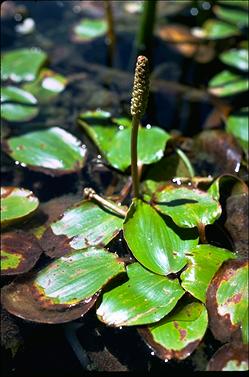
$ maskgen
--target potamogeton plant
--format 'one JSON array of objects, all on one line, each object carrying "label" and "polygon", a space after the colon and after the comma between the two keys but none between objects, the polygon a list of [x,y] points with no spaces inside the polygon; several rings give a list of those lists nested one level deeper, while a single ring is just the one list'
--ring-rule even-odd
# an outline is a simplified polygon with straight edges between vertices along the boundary
[{"label": "potamogeton plant", "polygon": [[[13,314],[28,320],[47,323],[61,323],[81,317],[95,305],[98,318],[109,326],[137,326],[139,333],[161,359],[184,359],[194,351],[205,334],[213,308],[212,295],[216,294],[217,300],[215,307],[219,321],[228,313],[231,317],[233,334],[236,329],[242,337],[241,342],[246,342],[246,278],[246,263],[238,262],[236,254],[228,250],[206,243],[205,230],[206,225],[211,224],[222,214],[217,195],[217,181],[206,192],[188,185],[177,186],[173,184],[159,185],[155,186],[155,191],[142,194],[139,183],[138,167],[141,163],[137,150],[141,118],[146,108],[149,88],[148,59],[140,55],[137,60],[132,98],[131,113],[133,117],[131,134],[131,168],[134,196],[131,204],[128,208],[106,198],[101,197],[92,189],[84,189],[86,199],[65,211],[59,219],[51,223],[40,240],[41,247],[51,257],[57,257],[49,265],[42,269],[18,279],[3,288],[2,302],[5,308]],[[127,247],[129,258],[121,258],[117,252],[110,252],[106,245],[122,230]],[[229,268],[240,270],[232,275],[239,292],[233,290],[229,298],[229,285],[221,282],[225,279],[221,267],[226,260],[230,260]],[[207,308],[206,295],[208,289],[211,303]],[[115,288],[111,283],[118,274],[121,278],[115,281]],[[232,301],[234,316],[229,312]],[[213,321],[211,331],[216,327]]]}]

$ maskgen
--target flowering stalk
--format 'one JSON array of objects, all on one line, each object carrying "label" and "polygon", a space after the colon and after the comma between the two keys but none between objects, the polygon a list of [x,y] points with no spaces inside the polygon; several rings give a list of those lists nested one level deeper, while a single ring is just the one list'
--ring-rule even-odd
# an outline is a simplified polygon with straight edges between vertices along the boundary
[{"label": "flowering stalk", "polygon": [[135,71],[134,81],[132,94],[131,105],[132,124],[131,143],[131,169],[133,189],[135,198],[138,198],[139,194],[139,180],[137,160],[137,140],[138,134],[139,122],[144,113],[146,109],[147,105],[149,90],[149,74],[148,59],[144,56],[138,56]]}]

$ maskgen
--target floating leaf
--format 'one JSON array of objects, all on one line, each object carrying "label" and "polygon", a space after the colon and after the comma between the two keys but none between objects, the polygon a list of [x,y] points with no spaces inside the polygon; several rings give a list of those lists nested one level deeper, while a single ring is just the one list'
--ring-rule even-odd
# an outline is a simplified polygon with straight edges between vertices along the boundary
[{"label": "floating leaf", "polygon": [[[239,330],[241,325],[246,325],[245,316],[247,315],[248,301],[248,262],[241,260],[232,260],[224,263],[211,282],[207,292],[207,308],[209,313],[210,325],[212,331],[215,337],[222,342],[228,341],[233,337],[235,332]],[[245,332],[242,329],[243,336]]]},{"label": "floating leaf", "polygon": [[[153,127],[150,129],[144,128],[140,128],[138,132],[138,164],[150,164],[160,160],[163,156],[164,151],[166,144],[170,137],[165,131],[157,127]],[[131,165],[130,155],[130,151],[131,129],[127,127],[126,129],[118,131],[112,141],[112,145],[106,156],[108,160],[112,166],[123,171],[127,169]]]},{"label": "floating leaf", "polygon": [[31,215],[39,206],[39,201],[34,195],[32,191],[21,188],[13,187],[10,186],[6,187],[1,187],[1,226],[6,226],[24,219]]},{"label": "floating leaf", "polygon": [[236,74],[226,70],[225,70],[220,73],[219,73],[215,76],[209,82],[209,92],[219,97],[227,96],[236,94],[242,92],[247,91],[248,89],[248,79]]},{"label": "floating leaf", "polygon": [[9,86],[1,88],[1,117],[6,120],[14,122],[19,121],[27,121],[32,119],[38,114],[39,110],[37,106],[37,99],[30,93],[19,88],[12,86]]},{"label": "floating leaf", "polygon": [[248,363],[248,346],[240,345],[229,343],[224,345],[214,354],[209,362],[207,367],[207,371],[248,371],[249,366]]},{"label": "floating leaf", "polygon": [[241,109],[237,112],[230,115],[226,121],[226,128],[227,132],[231,133],[237,140],[243,149],[245,153],[248,153],[249,139],[248,123],[249,109],[248,107],[246,107]]},{"label": "floating leaf", "polygon": [[49,323],[57,323],[66,322],[80,317],[93,305],[96,299],[95,294],[112,278],[120,273],[125,271],[123,263],[119,260],[115,254],[110,253],[103,249],[90,248],[86,251],[84,250],[75,251],[54,261],[44,269],[39,272],[33,277],[17,281],[3,288],[2,304],[11,313],[19,317],[36,322]]},{"label": "floating leaf", "polygon": [[52,223],[44,235],[41,241],[41,244],[47,255],[51,257],[57,257],[63,255],[71,249],[82,249],[99,245],[104,246],[112,240],[119,232],[122,229],[123,219],[110,211],[103,208],[91,201],[84,201],[79,203],[75,206],[67,210],[59,220]]},{"label": "floating leaf", "polygon": [[104,293],[101,304],[97,311],[99,319],[109,325],[118,326],[126,326],[146,324],[158,321],[172,310],[184,293],[177,279],[171,280],[166,277],[160,276],[150,272],[142,267],[138,262],[127,266],[128,281],[108,292]]},{"label": "floating leaf", "polygon": [[178,272],[186,263],[185,253],[198,244],[198,236],[195,229],[182,229],[177,227],[169,218],[164,220],[151,206],[139,200],[134,201],[128,212],[124,225],[124,236],[129,247],[137,260],[147,268],[152,271],[161,275],[166,275],[174,272]]},{"label": "floating leaf", "polygon": [[248,194],[248,187],[243,180],[238,177],[238,176],[230,174],[222,174],[216,178],[210,186],[208,190],[208,192],[214,199],[218,201],[220,199],[220,195],[223,189],[224,191],[229,183],[231,193],[232,195],[243,194]]},{"label": "floating leaf", "polygon": [[14,232],[9,232],[2,234],[1,239],[1,271],[2,275],[14,275],[21,274],[30,270],[35,264],[39,258],[42,252],[41,248],[39,246],[35,237],[30,234],[20,231],[16,231]]},{"label": "floating leaf", "polygon": [[35,95],[39,102],[45,103],[48,102],[57,95],[64,90],[67,84],[68,80],[63,76],[55,72],[48,69],[42,69],[37,79],[31,83],[27,83],[23,85],[23,89],[24,89]]},{"label": "floating leaf", "polygon": [[[117,169],[124,171],[131,165],[130,155],[131,122],[130,120],[121,118],[115,118],[116,125],[108,118],[100,113],[100,116],[91,116],[91,113],[87,112],[80,115],[79,122],[88,135],[98,147],[100,151],[112,166]],[[163,130],[157,127],[149,127],[147,128],[140,128],[138,134],[138,161],[142,164],[149,164],[158,161],[163,157],[163,154],[166,144],[170,137],[170,135]]]},{"label": "floating leaf", "polygon": [[29,81],[33,81],[36,77],[41,67],[47,59],[47,54],[40,49],[30,48],[24,48],[11,51],[5,53],[2,58],[1,75],[1,80],[7,80],[9,79],[14,82]]},{"label": "floating leaf", "polygon": [[77,42],[86,42],[90,41],[94,39],[105,35],[107,31],[107,21],[103,19],[92,19],[84,18],[74,27],[73,32],[73,40]]},{"label": "floating leaf", "polygon": [[246,49],[232,49],[222,53],[219,57],[223,63],[231,66],[243,71],[247,72],[248,70],[248,50]]},{"label": "floating leaf", "polygon": [[195,60],[200,63],[206,63],[212,60],[214,57],[215,52],[213,46],[204,44],[202,39],[192,34],[190,29],[184,25],[172,24],[170,25],[164,25],[160,28],[158,33],[161,38],[168,43],[171,43],[171,46],[181,53],[183,55],[189,58],[193,58]]},{"label": "floating leaf", "polygon": [[206,292],[209,285],[214,275],[225,260],[230,259],[234,259],[235,255],[226,249],[220,248],[210,245],[199,245],[186,254],[188,260],[188,264],[187,269],[182,272],[181,277],[182,282],[181,284],[183,288],[196,298],[205,303],[206,299]]},{"label": "floating leaf", "polygon": [[143,329],[139,329],[139,332],[142,336],[149,347],[153,349],[157,356],[166,361],[173,359],[184,359],[190,355],[195,350],[202,339],[206,331],[208,323],[208,318],[206,309],[204,305],[198,302],[194,302],[186,304],[179,303],[172,313],[168,315],[160,321]]},{"label": "floating leaf", "polygon": [[241,0],[231,0],[233,1],[227,0],[221,0],[217,1],[221,4],[224,4],[226,6],[230,6],[234,7],[234,6],[243,8],[248,9],[249,5],[249,3],[247,1]]},{"label": "floating leaf", "polygon": [[218,20],[210,19],[209,18],[203,25],[204,36],[209,39],[221,39],[235,36],[240,34],[240,32],[238,28],[234,25],[229,24]]},{"label": "floating leaf", "polygon": [[178,187],[171,185],[169,185],[154,193],[153,200],[155,204],[155,208],[164,214],[169,215],[177,225],[181,227],[195,227],[195,226],[212,224],[220,216],[222,211],[219,203],[213,199],[211,195],[203,191],[196,189],[190,189],[186,187]]},{"label": "floating leaf", "polygon": [[26,165],[31,169],[40,171],[52,175],[60,175],[72,173],[78,171],[83,167],[86,154],[86,148],[82,146],[79,140],[66,131],[58,127],[54,127],[46,130],[31,132],[21,136],[9,138],[7,141],[7,152],[14,160]]},{"label": "floating leaf", "polygon": [[248,26],[248,15],[246,11],[235,9],[231,9],[224,7],[222,7],[217,5],[212,8],[212,9],[217,17],[223,20],[236,25],[239,27]]}]

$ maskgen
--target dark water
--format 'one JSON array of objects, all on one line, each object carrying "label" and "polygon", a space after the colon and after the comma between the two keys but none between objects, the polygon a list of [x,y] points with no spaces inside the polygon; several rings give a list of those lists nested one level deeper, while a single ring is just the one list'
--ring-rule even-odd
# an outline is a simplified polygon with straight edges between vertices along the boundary
[{"label": "dark water", "polygon": [[[13,17],[7,20],[2,20],[2,32],[1,39],[3,51],[21,47],[39,47],[45,50],[50,58],[50,68],[67,76],[82,75],[82,77],[71,82],[65,91],[49,104],[42,106],[39,116],[30,123],[10,127],[9,133],[14,136],[30,130],[58,125],[68,130],[78,137],[87,145],[89,151],[87,166],[81,173],[59,178],[53,178],[15,166],[6,155],[2,155],[2,185],[18,185],[32,190],[42,202],[68,193],[75,194],[81,191],[84,186],[98,187],[98,192],[103,193],[115,174],[106,170],[97,170],[93,167],[97,151],[76,125],[75,119],[80,112],[98,108],[110,111],[115,115],[128,114],[131,88],[131,76],[125,76],[118,72],[132,74],[134,64],[132,60],[134,39],[138,23],[138,16],[133,14],[129,17],[122,12],[122,1],[116,3],[117,20],[117,49],[114,61],[114,70],[107,66],[107,46],[104,38],[99,38],[93,42],[82,45],[75,45],[70,38],[70,31],[75,23],[85,15],[93,15],[97,10],[89,6],[79,12],[80,1],[15,1],[15,5],[25,8],[26,15],[34,19],[36,26],[35,32],[29,35],[18,35],[14,28],[19,22]],[[67,335],[71,325],[59,325],[53,326],[33,324],[17,319],[25,343],[13,359],[8,351],[3,350],[2,376],[30,376],[34,377],[53,376],[83,376],[82,360],[75,350],[75,341],[70,342]],[[149,372],[153,374],[164,374],[168,372],[188,372],[202,367],[196,360],[202,357],[197,355],[194,362],[190,359],[177,363],[172,361],[166,364],[151,354],[150,350],[142,341],[134,328],[120,329],[107,328],[97,321],[93,310],[81,320],[75,322],[81,324],[76,334],[83,349],[89,352],[102,352],[105,348],[130,371],[142,375]],[[168,130],[176,129],[186,135],[191,136],[199,131],[212,108],[211,104],[201,100],[191,103],[175,92],[158,91],[151,93],[148,112],[145,121]],[[157,78],[189,85],[204,86],[219,67],[216,61],[209,64],[201,65],[183,57],[165,43],[155,37],[153,42],[152,63],[157,69]],[[203,344],[204,354],[210,357],[219,346],[207,332]],[[176,16],[174,20],[196,26],[188,7]],[[118,176],[121,183],[123,176]],[[96,327],[100,335],[96,335]],[[98,9],[101,13],[101,3]]]}]

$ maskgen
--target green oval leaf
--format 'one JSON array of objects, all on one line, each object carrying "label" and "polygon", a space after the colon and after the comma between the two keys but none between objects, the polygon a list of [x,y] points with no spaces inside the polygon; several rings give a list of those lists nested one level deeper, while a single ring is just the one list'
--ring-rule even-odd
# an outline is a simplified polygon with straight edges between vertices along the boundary
[{"label": "green oval leaf", "polygon": [[240,31],[237,26],[233,25],[220,21],[219,20],[209,19],[203,25],[204,36],[209,39],[221,39],[235,36],[240,34]]},{"label": "green oval leaf", "polygon": [[34,195],[32,191],[21,188],[13,187],[7,186],[9,187],[1,187],[1,226],[7,226],[13,223],[17,222],[26,218],[30,215],[37,209],[39,205],[39,201]]},{"label": "green oval leaf", "polygon": [[219,97],[234,95],[238,93],[243,92],[248,90],[248,79],[236,74],[226,70],[225,70],[213,77],[209,83],[209,92]]},{"label": "green oval leaf", "polygon": [[97,311],[99,319],[109,325],[116,326],[126,326],[146,324],[158,321],[172,310],[184,293],[177,279],[171,281],[169,278],[160,276],[150,272],[142,267],[138,262],[127,266],[127,272],[129,280],[123,284],[103,294],[102,302]]},{"label": "green oval leaf", "polygon": [[[130,154],[131,122],[132,121],[126,118],[115,118],[116,125],[108,118],[97,112],[96,116],[91,116],[91,113],[87,112],[80,115],[80,124],[110,164],[110,165],[119,170],[124,171],[131,165]],[[161,159],[167,142],[170,138],[170,135],[163,130],[157,127],[151,127],[148,124],[147,128],[140,128],[138,134],[138,160],[140,164],[149,164],[157,161]]]},{"label": "green oval leaf", "polygon": [[229,133],[233,134],[243,149],[246,154],[248,154],[249,138],[248,124],[249,108],[245,106],[245,108],[240,109],[240,111],[234,113],[229,116],[226,121],[226,129]]},{"label": "green oval leaf", "polygon": [[59,175],[72,173],[78,171],[83,167],[86,154],[86,148],[82,146],[79,140],[65,130],[58,127],[54,127],[46,130],[31,132],[18,137],[8,138],[7,143],[8,148],[7,152],[14,160],[26,165],[31,169],[38,170],[51,175]]},{"label": "green oval leaf", "polygon": [[2,80],[7,80],[9,79],[14,82],[29,81],[33,81],[36,77],[41,67],[47,59],[47,54],[40,49],[30,48],[24,48],[11,51],[5,53],[2,58],[1,77]]},{"label": "green oval leaf", "polygon": [[41,295],[40,300],[46,304],[47,299],[50,305],[59,304],[70,305],[74,305],[83,300],[87,299],[97,292],[105,284],[113,277],[120,273],[125,271],[123,263],[119,260],[115,254],[110,253],[103,249],[90,248],[84,252],[80,251],[73,252],[56,260],[43,270],[39,272],[34,280],[33,285]]},{"label": "green oval leaf", "polygon": [[165,361],[172,359],[184,359],[190,355],[197,347],[204,335],[206,331],[208,323],[208,318],[206,309],[204,305],[198,302],[194,302],[186,304],[179,303],[172,313],[168,315],[159,322],[153,325],[149,325],[147,329],[142,329],[138,331],[143,337],[146,342],[155,352],[159,357]]},{"label": "green oval leaf", "polygon": [[20,231],[14,232],[9,232],[2,234],[1,239],[1,271],[2,275],[15,275],[24,273],[29,271],[35,264],[41,255],[42,251],[37,242],[36,238],[30,234]]},{"label": "green oval leaf", "polygon": [[222,19],[223,20],[236,25],[239,27],[248,26],[248,15],[246,11],[235,9],[231,9],[224,7],[219,6],[215,5],[212,9],[218,18]]},{"label": "green oval leaf", "polygon": [[222,53],[219,57],[222,62],[245,72],[249,71],[248,70],[248,50],[246,49],[232,49]]},{"label": "green oval leaf", "polygon": [[111,279],[115,276],[125,271],[124,265],[115,254],[108,252],[103,249],[90,248],[86,251],[84,250],[75,251],[54,261],[44,269],[38,272],[35,276],[25,280],[15,282],[8,286],[4,287],[3,294],[3,304],[6,309],[13,314],[22,318],[36,322],[55,323],[64,322],[81,317],[95,302],[94,295]]},{"label": "green oval leaf", "polygon": [[214,223],[215,220],[218,219],[222,212],[220,204],[215,200],[214,200],[210,194],[197,189],[191,189],[184,187],[176,187],[172,185],[169,185],[154,194],[153,201],[155,204],[155,208],[164,214],[169,215],[177,225],[181,227],[193,227],[198,226],[201,224],[205,225]]},{"label": "green oval leaf", "polygon": [[206,299],[206,295],[207,289],[213,277],[224,261],[228,259],[233,259],[237,257],[231,252],[225,249],[206,244],[204,245],[199,245],[186,254],[188,260],[188,264],[187,269],[183,271],[180,277],[182,281],[181,286],[193,296],[201,301],[205,303]]},{"label": "green oval leaf", "polygon": [[9,86],[1,88],[1,118],[5,119],[5,120],[14,122],[19,121],[27,121],[32,119],[38,114],[39,110],[37,106],[37,101],[35,97],[30,93],[19,88],[12,86]]},{"label": "green oval leaf", "polygon": [[[153,163],[160,160],[163,156],[164,151],[166,144],[170,137],[165,131],[157,127],[154,127],[150,129],[144,128],[140,128],[138,132],[138,164],[148,164]],[[112,141],[112,145],[107,154],[107,159],[113,167],[123,171],[127,169],[131,164],[130,155],[130,151],[131,129],[127,127],[126,129],[118,131]]]},{"label": "green oval leaf", "polygon": [[216,96],[221,97],[230,96],[239,93],[244,92],[248,90],[248,79],[245,78],[239,75],[233,73],[229,71],[222,71],[222,72],[213,77],[211,81],[209,81],[208,85],[208,89],[210,93],[214,94]]},{"label": "green oval leaf", "polygon": [[73,29],[73,40],[79,42],[87,42],[92,40],[98,37],[105,35],[107,31],[107,21],[103,19],[93,19],[83,18]]},{"label": "green oval leaf", "polygon": [[134,200],[129,210],[123,226],[125,240],[136,259],[147,268],[152,271],[161,275],[166,275],[180,270],[186,263],[185,253],[198,244],[198,236],[195,229],[182,229],[177,227],[169,218],[164,220],[151,206],[139,200]]},{"label": "green oval leaf", "polygon": [[[247,314],[248,304],[248,262],[241,260],[232,260],[224,263],[211,282],[207,292],[207,308],[209,313],[211,330],[217,339],[223,342],[230,340],[234,333],[242,326],[248,326],[248,322],[244,319]],[[243,342],[246,342],[245,333],[248,329],[242,331]]]},{"label": "green oval leaf", "polygon": [[42,69],[37,79],[31,83],[27,83],[22,86],[24,90],[26,90],[33,94],[41,103],[46,103],[55,97],[64,90],[68,82],[68,80],[63,76],[51,70],[47,69]]},{"label": "green oval leaf", "polygon": [[41,244],[47,255],[51,257],[57,257],[63,255],[71,249],[82,249],[99,245],[104,246],[112,240],[119,232],[122,229],[123,219],[112,212],[103,208],[91,201],[84,201],[79,203],[75,206],[67,210],[59,220],[52,223],[49,228],[42,238]]}]

